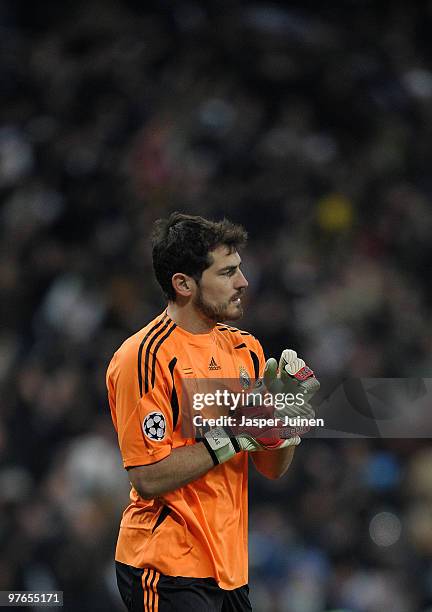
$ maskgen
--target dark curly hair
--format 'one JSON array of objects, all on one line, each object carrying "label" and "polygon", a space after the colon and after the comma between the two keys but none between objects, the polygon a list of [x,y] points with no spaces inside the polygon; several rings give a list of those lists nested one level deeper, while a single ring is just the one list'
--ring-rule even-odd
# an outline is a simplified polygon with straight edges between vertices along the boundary
[{"label": "dark curly hair", "polygon": [[154,224],[152,234],[152,248],[153,266],[156,278],[160,285],[166,298],[171,301],[176,301],[176,294],[172,284],[172,276],[179,272],[186,274],[198,282],[204,270],[211,266],[212,259],[209,253],[219,246],[225,245],[232,251],[242,248],[246,244],[247,234],[244,228],[225,219],[218,222],[211,221],[202,217],[173,212],[168,219],[158,219]]}]

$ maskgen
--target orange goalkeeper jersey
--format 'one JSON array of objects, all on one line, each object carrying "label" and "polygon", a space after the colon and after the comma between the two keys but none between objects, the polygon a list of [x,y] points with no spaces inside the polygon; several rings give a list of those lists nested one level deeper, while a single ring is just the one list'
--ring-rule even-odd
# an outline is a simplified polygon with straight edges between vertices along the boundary
[{"label": "orange goalkeeper jersey", "polygon": [[[107,383],[110,408],[125,468],[150,464],[165,459],[175,448],[196,442],[182,436],[182,379],[242,378],[253,380],[263,374],[264,358],[260,343],[248,333],[220,323],[208,334],[192,334],[175,324],[165,311],[140,331],[126,340],[113,356],[107,372]],[[248,455],[242,451],[225,463],[217,466],[195,481],[151,500],[142,499],[133,487],[130,495],[131,503],[123,513],[116,551],[116,560],[140,568],[152,568],[168,576],[213,577],[221,588],[230,590],[245,584],[248,580],[247,535],[247,493]]]}]

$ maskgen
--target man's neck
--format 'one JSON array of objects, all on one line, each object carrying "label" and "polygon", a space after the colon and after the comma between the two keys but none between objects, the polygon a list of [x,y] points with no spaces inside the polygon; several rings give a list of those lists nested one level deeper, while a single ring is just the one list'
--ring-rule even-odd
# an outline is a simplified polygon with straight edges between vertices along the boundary
[{"label": "man's neck", "polygon": [[174,302],[169,302],[167,310],[168,316],[180,327],[193,334],[199,334],[210,333],[215,326],[215,323],[206,318],[189,303],[183,306],[180,305]]}]

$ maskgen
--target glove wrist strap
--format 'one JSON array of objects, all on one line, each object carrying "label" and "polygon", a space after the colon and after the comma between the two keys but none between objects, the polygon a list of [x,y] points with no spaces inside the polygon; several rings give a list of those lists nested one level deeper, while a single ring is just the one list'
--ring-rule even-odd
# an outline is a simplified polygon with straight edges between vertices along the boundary
[{"label": "glove wrist strap", "polygon": [[213,428],[204,434],[203,442],[207,449],[215,465],[223,463],[242,450],[238,442],[235,437],[230,437],[227,431],[220,427],[218,428]]}]

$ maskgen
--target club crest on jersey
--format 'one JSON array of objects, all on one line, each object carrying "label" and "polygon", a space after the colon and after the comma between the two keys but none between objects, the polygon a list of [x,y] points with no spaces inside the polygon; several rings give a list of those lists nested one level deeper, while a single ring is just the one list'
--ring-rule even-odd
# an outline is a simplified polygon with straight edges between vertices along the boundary
[{"label": "club crest on jersey", "polygon": [[240,366],[240,372],[239,376],[240,384],[243,389],[246,389],[250,387],[251,382],[250,377],[247,371],[244,367],[245,366]]},{"label": "club crest on jersey", "polygon": [[166,423],[164,415],[160,412],[155,411],[148,414],[144,419],[142,424],[142,428],[144,433],[146,437],[153,441],[161,441],[164,439],[166,431]]}]

